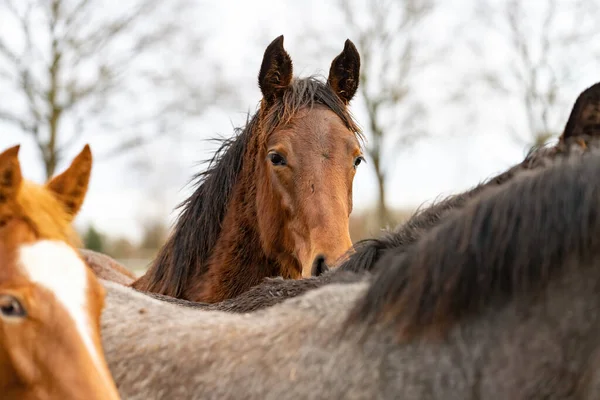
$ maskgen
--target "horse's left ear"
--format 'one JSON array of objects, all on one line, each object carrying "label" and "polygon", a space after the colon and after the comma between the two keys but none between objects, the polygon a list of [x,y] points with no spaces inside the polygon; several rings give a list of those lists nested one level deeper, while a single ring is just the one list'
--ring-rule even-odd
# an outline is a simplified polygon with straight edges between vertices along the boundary
[{"label": "horse's left ear", "polygon": [[74,217],[79,211],[82,205],[86,195],[90,178],[92,165],[92,154],[89,145],[86,145],[76,158],[72,162],[68,169],[61,174],[55,177],[46,184],[46,187],[54,193],[62,203],[69,214]]},{"label": "horse's left ear", "polygon": [[22,180],[22,175],[18,155],[20,147],[19,144],[6,150],[0,154],[0,204],[14,199],[21,188]]},{"label": "horse's left ear", "polygon": [[354,44],[348,38],[345,42],[343,51],[333,60],[330,69],[328,80],[329,84],[344,103],[348,104],[355,94],[359,85],[360,71],[360,56]]},{"label": "horse's left ear", "polygon": [[583,135],[600,137],[600,83],[597,83],[581,93],[578,97],[574,105],[560,140],[563,141],[568,138],[581,136]]},{"label": "horse's left ear", "polygon": [[283,46],[283,34],[272,41],[266,49],[263,58],[258,78],[259,87],[267,104],[271,104],[277,97],[281,96],[290,84],[292,79],[293,70],[291,57],[285,50]]}]

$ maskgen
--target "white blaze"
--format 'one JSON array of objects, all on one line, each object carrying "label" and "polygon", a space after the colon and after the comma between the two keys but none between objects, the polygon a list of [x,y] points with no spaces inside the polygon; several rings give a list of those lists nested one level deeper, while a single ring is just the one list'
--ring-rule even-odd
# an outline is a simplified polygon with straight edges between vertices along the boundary
[{"label": "white blaze", "polygon": [[20,266],[27,274],[30,280],[40,286],[52,292],[57,300],[64,308],[72,319],[81,338],[99,371],[102,371],[99,355],[92,339],[91,321],[88,314],[87,293],[88,287],[86,266],[74,249],[65,243],[58,241],[42,240],[30,245],[23,245],[20,249]]}]

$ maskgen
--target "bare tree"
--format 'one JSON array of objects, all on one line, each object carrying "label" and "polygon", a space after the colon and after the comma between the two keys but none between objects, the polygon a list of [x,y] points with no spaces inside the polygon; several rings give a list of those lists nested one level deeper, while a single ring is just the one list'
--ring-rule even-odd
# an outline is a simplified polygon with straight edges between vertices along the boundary
[{"label": "bare tree", "polygon": [[[496,93],[517,101],[523,114],[522,119],[510,120],[508,128],[517,144],[527,146],[542,144],[561,132],[573,99],[565,97],[566,89],[573,86],[589,66],[597,66],[599,48],[596,43],[600,37],[598,26],[600,19],[600,4],[595,0],[547,0],[539,2],[526,2],[517,0],[501,1],[486,0],[476,2],[476,20],[480,22],[479,38],[472,40],[471,45],[478,55],[489,58],[490,51],[506,55],[501,62],[486,68],[482,75],[483,82]],[[526,133],[518,124],[524,121]]]},{"label": "bare tree", "polygon": [[[175,121],[180,113],[200,113],[206,102],[217,94],[208,87],[198,91],[182,72],[171,50],[182,50],[196,57],[200,57],[202,44],[198,37],[181,30],[186,24],[183,20],[188,4],[185,0],[162,1],[156,0],[140,0],[121,2],[106,0],[0,0],[0,11],[4,27],[0,27],[0,83],[3,89],[3,98],[12,100],[0,103],[0,119],[14,125],[33,139],[39,148],[47,177],[52,176],[58,164],[68,151],[88,132],[112,134],[111,142],[117,143],[104,154],[114,156],[148,142],[170,130],[170,122]],[[177,88],[177,93],[165,93],[166,88]]]},{"label": "bare tree", "polygon": [[368,137],[367,155],[372,162],[377,179],[378,191],[377,221],[379,226],[389,225],[391,216],[386,205],[386,183],[399,149],[405,150],[427,134],[420,126],[419,122],[425,115],[425,108],[415,95],[414,84],[415,76],[434,61],[433,54],[423,51],[424,39],[422,32],[424,25],[435,8],[435,0],[381,0],[365,1],[339,0],[339,7],[344,17],[345,26],[350,30],[348,34],[357,45],[361,56],[361,79],[359,87],[359,93],[366,110],[367,120],[365,126]]}]

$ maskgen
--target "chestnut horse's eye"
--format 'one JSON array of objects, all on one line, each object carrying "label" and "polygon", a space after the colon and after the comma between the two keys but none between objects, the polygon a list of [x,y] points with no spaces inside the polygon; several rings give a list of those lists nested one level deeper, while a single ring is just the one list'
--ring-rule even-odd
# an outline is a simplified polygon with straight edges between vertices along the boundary
[{"label": "chestnut horse's eye", "polygon": [[278,153],[274,152],[269,152],[268,157],[272,164],[276,166],[283,166],[287,164],[287,163],[284,157]]},{"label": "chestnut horse's eye", "polygon": [[16,297],[9,295],[0,295],[0,316],[7,318],[22,318],[26,316],[26,312],[20,301]]},{"label": "chestnut horse's eye", "polygon": [[364,157],[362,156],[358,156],[360,157],[356,157],[354,161],[354,168],[357,168],[361,163],[365,161]]}]

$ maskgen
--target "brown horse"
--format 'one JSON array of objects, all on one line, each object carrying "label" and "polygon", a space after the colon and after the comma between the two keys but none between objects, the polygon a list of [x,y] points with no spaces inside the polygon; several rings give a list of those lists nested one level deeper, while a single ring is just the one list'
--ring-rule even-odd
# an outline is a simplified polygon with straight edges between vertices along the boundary
[{"label": "brown horse", "polygon": [[87,145],[69,169],[43,186],[23,180],[18,159],[18,145],[0,154],[0,391],[2,399],[120,399],[106,363],[100,339],[100,318],[106,292],[93,273],[83,262],[73,244],[79,242],[70,224],[83,202],[87,188],[91,165],[91,153]]},{"label": "brown horse", "polygon": [[156,300],[125,287],[108,282],[107,308],[102,319],[103,338],[107,359],[122,397],[129,399],[183,399],[331,399],[336,398],[421,399],[598,399],[600,390],[600,149],[596,146],[583,155],[573,152],[569,157],[550,160],[545,167],[519,173],[504,184],[486,188],[447,215],[407,248],[387,252],[375,264],[376,279],[364,279],[357,283],[328,285],[261,311],[248,314],[237,314],[191,309]]},{"label": "brown horse", "polygon": [[349,232],[349,216],[352,210],[352,186],[356,168],[363,160],[359,141],[360,133],[347,108],[358,87],[360,57],[354,45],[347,39],[342,52],[333,60],[326,84],[314,78],[292,79],[292,60],[283,47],[283,35],[267,46],[258,78],[263,97],[258,111],[236,137],[225,141],[206,172],[200,173],[197,190],[182,204],[183,210],[171,236],[146,274],[132,285],[137,289],[197,301],[216,302],[236,296],[270,276],[295,279],[310,275],[314,261],[333,263],[351,247]]}]

